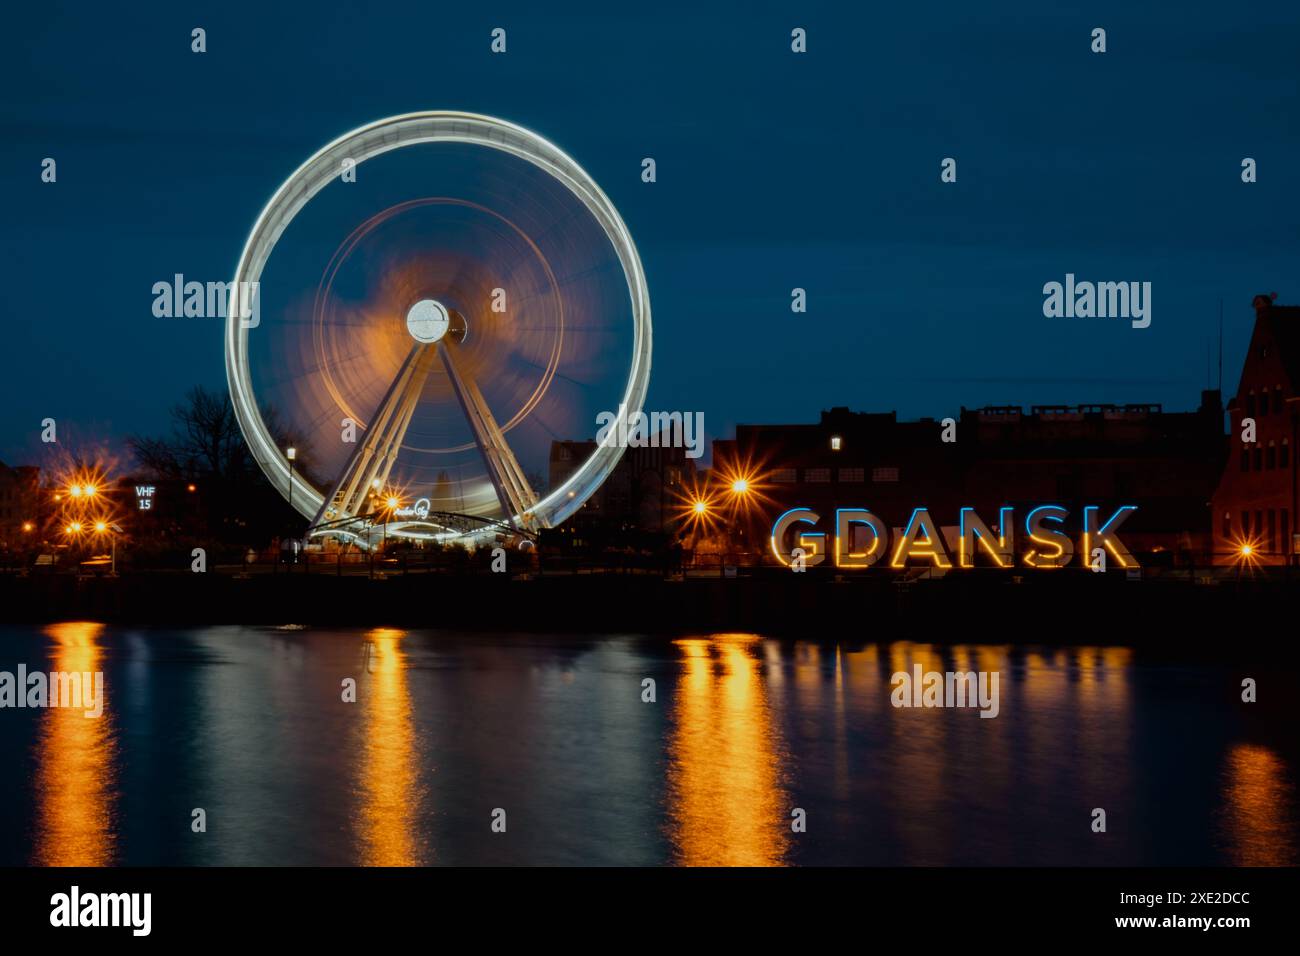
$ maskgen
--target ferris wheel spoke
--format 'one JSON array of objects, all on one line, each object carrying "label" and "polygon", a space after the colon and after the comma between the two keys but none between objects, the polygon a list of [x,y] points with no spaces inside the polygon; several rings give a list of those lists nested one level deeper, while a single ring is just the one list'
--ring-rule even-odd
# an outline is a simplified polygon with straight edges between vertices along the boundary
[{"label": "ferris wheel spoke", "polygon": [[509,521],[516,515],[524,528],[533,528],[536,522],[533,513],[538,500],[475,380],[462,365],[456,355],[457,347],[453,340],[444,340],[440,352],[443,363],[488,469],[490,479]]},{"label": "ferris wheel spoke", "polygon": [[385,488],[396,457],[400,450],[435,357],[435,347],[417,342],[412,348],[376,411],[362,441],[353,452],[315,518],[313,525],[361,515],[366,511],[366,503],[373,487]]}]

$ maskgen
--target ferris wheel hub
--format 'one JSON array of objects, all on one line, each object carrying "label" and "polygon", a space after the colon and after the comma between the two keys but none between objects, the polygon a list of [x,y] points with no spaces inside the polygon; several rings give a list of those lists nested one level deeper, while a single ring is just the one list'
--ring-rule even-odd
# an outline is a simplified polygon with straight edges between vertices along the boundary
[{"label": "ferris wheel hub", "polygon": [[441,340],[447,332],[451,324],[450,314],[444,305],[432,299],[422,299],[413,304],[407,313],[406,322],[407,330],[416,341],[425,344],[430,344]]}]

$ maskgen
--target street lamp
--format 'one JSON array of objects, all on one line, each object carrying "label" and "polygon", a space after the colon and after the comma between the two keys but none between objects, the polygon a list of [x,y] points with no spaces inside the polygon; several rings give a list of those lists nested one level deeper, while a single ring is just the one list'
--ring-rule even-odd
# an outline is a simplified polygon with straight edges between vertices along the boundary
[{"label": "street lamp", "polygon": [[294,462],[296,458],[296,448],[291,446],[286,449],[286,457],[288,462],[289,472],[289,487],[288,502],[292,510],[292,499],[294,468]]},{"label": "street lamp", "polygon": [[286,449],[286,457],[288,462],[289,474],[289,485],[288,502],[292,513],[293,506],[292,499],[294,472],[294,462],[296,458],[296,448],[291,446]]},{"label": "street lamp", "polygon": [[748,548],[754,534],[753,521],[760,508],[761,503],[769,501],[764,492],[765,485],[758,466],[747,461],[733,463],[721,473],[720,482],[727,505],[725,533],[729,550],[734,543],[740,546],[742,555],[749,554]]},{"label": "street lamp", "polygon": [[394,512],[401,506],[401,502],[399,498],[395,496],[389,496],[386,501],[386,513],[385,517],[382,550],[386,555],[387,526]]},{"label": "street lamp", "polygon": [[122,532],[122,528],[117,524],[100,520],[95,522],[94,526],[94,530],[97,535],[102,534],[108,534],[110,540],[111,554],[111,574],[116,575],[116,536],[114,532],[118,533]]}]

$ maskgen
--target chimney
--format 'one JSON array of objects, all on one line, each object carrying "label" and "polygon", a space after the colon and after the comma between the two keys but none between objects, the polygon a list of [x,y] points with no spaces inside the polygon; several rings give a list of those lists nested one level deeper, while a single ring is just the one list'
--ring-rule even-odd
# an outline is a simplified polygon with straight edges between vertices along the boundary
[{"label": "chimney", "polygon": [[1254,297],[1252,305],[1256,312],[1257,318],[1270,309],[1278,294],[1275,292],[1267,295],[1261,294]]}]

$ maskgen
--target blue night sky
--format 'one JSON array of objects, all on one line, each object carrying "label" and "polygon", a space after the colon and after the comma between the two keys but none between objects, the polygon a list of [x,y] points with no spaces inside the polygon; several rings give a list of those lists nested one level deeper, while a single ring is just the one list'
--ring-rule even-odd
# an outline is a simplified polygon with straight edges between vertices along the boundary
[{"label": "blue night sky", "polygon": [[[638,244],[651,289],[655,342],[649,408],[704,411],[709,436],[727,436],[737,422],[811,422],[830,405],[940,417],[986,403],[1160,402],[1175,410],[1196,407],[1223,299],[1225,390],[1233,390],[1253,319],[1251,296],[1277,290],[1280,303],[1300,303],[1300,3],[1152,4],[1127,1],[1078,4],[667,4],[370,5],[206,4],[22,4],[9,8],[0,67],[0,240],[5,268],[0,303],[9,346],[0,387],[0,460],[40,462],[40,419],[57,418],[62,434],[89,439],[166,431],[168,410],[193,383],[225,387],[220,320],[154,318],[151,285],[178,272],[199,279],[229,280],[249,227],[275,187],[320,145],[369,120],[420,109],[459,109],[496,115],[541,132],[582,164],[617,205]],[[1140,332],[1121,320],[1045,319],[1042,286],[1071,272],[1088,279],[1153,282],[1153,324]],[[490,54],[490,30],[508,30],[508,54]],[[940,159],[958,159],[958,183],[940,183]],[[808,289],[808,313],[790,313],[790,289]],[[790,30],[807,28],[809,53],[790,52]],[[1240,182],[1242,157],[1258,160],[1259,183]],[[1090,53],[1090,30],[1107,28],[1108,53]],[[208,53],[190,53],[192,27],[207,29]],[[58,160],[58,184],[40,182],[40,161]],[[657,159],[658,183],[640,182],[644,156]]]}]

